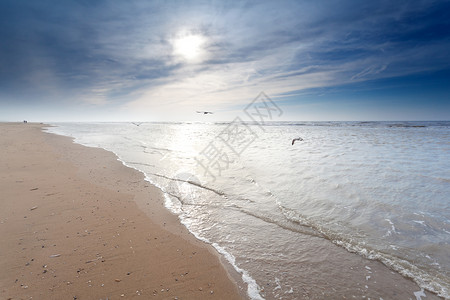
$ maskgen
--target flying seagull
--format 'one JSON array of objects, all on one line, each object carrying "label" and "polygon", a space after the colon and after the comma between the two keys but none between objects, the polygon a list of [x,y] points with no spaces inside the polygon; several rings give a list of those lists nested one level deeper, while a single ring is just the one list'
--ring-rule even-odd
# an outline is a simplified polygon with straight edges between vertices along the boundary
[{"label": "flying seagull", "polygon": [[140,126],[142,123],[131,122],[133,125]]},{"label": "flying seagull", "polygon": [[296,138],[292,140],[292,145],[294,145],[295,141],[302,141],[304,140],[300,137]]},{"label": "flying seagull", "polygon": [[196,111],[197,113],[206,114],[213,114],[213,112],[207,111]]}]

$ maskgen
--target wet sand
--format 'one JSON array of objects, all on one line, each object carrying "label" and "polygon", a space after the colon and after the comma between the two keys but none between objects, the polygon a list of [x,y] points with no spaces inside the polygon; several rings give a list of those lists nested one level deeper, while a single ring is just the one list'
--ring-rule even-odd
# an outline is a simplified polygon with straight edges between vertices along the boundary
[{"label": "wet sand", "polygon": [[128,299],[132,298],[151,299],[243,299],[246,287],[236,280],[237,275],[223,264],[213,248],[194,238],[163,205],[163,198],[159,190],[145,181],[142,174],[121,164],[112,153],[99,149],[86,147],[72,143],[71,139],[41,132],[42,125],[2,123],[0,127],[0,206],[0,299]]}]

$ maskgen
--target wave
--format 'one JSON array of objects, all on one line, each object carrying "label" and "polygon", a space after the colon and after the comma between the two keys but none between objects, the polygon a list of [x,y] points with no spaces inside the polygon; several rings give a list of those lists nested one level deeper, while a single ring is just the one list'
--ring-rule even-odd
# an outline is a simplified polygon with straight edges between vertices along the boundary
[{"label": "wave", "polygon": [[193,180],[188,180],[175,177],[171,177],[164,175],[156,173],[149,172],[145,172],[147,176],[148,175],[151,175],[170,180],[180,182],[187,183],[195,186],[212,192],[220,196],[225,196],[225,193],[219,190],[214,189],[201,184],[202,183],[197,182]]},{"label": "wave", "polygon": [[[444,276],[437,274],[432,275],[410,262],[395,256],[375,249],[371,249],[367,244],[358,242],[338,232],[334,232],[309,218],[300,214],[296,211],[285,207],[275,200],[284,219],[274,214],[270,215],[262,213],[257,210],[252,210],[235,204],[230,206],[214,205],[214,207],[220,207],[223,209],[232,209],[240,212],[268,223],[274,224],[283,229],[328,240],[338,246],[342,247],[348,251],[362,256],[367,259],[379,261],[392,270],[398,272],[403,276],[411,279],[421,287],[442,297],[446,298],[450,297],[448,285]],[[184,182],[213,192],[220,196],[228,196],[224,193],[216,190],[192,181],[175,178],[171,178],[167,176],[157,175],[167,179]],[[185,205],[192,205],[183,201],[182,197],[174,196]],[[274,198],[273,194],[269,190],[268,194]],[[252,180],[253,184],[258,185],[256,181]]]},{"label": "wave", "polygon": [[[334,232],[327,228],[300,214],[296,211],[285,207],[277,202],[280,211],[284,217],[284,219],[274,214],[270,215],[262,213],[256,210],[251,210],[237,204],[226,206],[220,205],[211,205],[224,209],[232,209],[240,212],[268,223],[274,224],[283,229],[328,240],[334,244],[343,248],[352,253],[355,253],[367,259],[379,261],[392,270],[397,272],[403,276],[411,279],[418,284],[418,286],[445,298],[449,298],[450,296],[448,284],[444,275],[436,274],[431,274],[410,262],[406,260],[384,252],[375,249],[371,249],[367,244],[358,242],[351,238],[347,237],[340,233]],[[161,177],[194,185],[213,192],[221,196],[227,196],[222,192],[218,193],[213,189],[197,183],[187,180],[182,180],[165,176]],[[182,196],[177,196],[169,193],[169,195],[175,197],[184,205],[193,205],[184,201]],[[205,206],[204,203],[199,206]],[[253,184],[257,184],[255,180]],[[209,203],[206,206],[211,206]]]},{"label": "wave", "polygon": [[[212,242],[208,239],[195,230],[192,229],[189,221],[189,217],[185,217],[183,213],[183,209],[181,207],[181,211],[177,211],[173,206],[168,196],[172,196],[184,204],[183,196],[173,194],[166,191],[160,188],[164,192],[166,199],[166,207],[170,210],[178,215],[181,222],[197,239],[209,244],[215,248],[228,262],[235,269],[237,273],[241,275],[243,282],[247,284],[247,294],[251,300],[264,300],[260,293],[261,288],[259,286],[256,282],[254,278],[251,277],[247,270],[242,269],[237,265],[235,256],[234,256],[223,247],[218,244],[219,243]],[[176,178],[170,178],[166,176],[162,177],[176,181],[181,181],[189,184],[193,184],[193,182],[185,180],[181,180]],[[203,186],[196,184],[193,185],[202,187]],[[209,187],[205,189],[212,191]]]},{"label": "wave", "polygon": [[[322,226],[293,210],[280,205],[281,210],[287,219],[305,226],[311,227],[315,236],[324,238],[352,253],[360,255],[367,259],[379,261],[394,271],[398,272],[405,277],[412,279],[420,287],[447,299],[450,298],[450,288],[447,277],[441,274],[431,274],[410,262],[406,260],[384,252],[375,249],[371,249],[367,244],[358,242],[339,233],[331,231],[331,230]],[[288,226],[286,229],[290,229]]]}]

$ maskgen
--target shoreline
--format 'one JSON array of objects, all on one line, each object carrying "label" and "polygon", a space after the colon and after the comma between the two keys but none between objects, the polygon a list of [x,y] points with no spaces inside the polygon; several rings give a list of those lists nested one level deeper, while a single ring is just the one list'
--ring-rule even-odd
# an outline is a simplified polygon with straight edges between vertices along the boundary
[{"label": "shoreline", "polygon": [[3,271],[0,277],[1,298],[61,298],[69,296],[74,299],[105,298],[109,299],[139,297],[191,299],[246,299],[245,290],[238,274],[212,246],[198,240],[164,206],[164,200],[161,191],[146,181],[143,174],[122,164],[114,154],[103,149],[87,147],[74,143],[72,139],[43,131],[44,124],[1,123],[2,167],[0,184],[3,195],[0,217],[0,230],[3,241],[0,251],[0,265]]},{"label": "shoreline", "polygon": [[[314,298],[319,295],[333,297],[361,296],[374,298],[382,297],[409,298],[424,296],[433,299],[443,299],[434,293],[421,289],[413,278],[389,267],[378,259],[370,259],[325,239],[312,237],[308,235],[295,235],[291,239],[298,239],[297,250],[309,259],[295,259],[286,261],[286,265],[279,266],[274,270],[264,267],[265,274],[276,274],[277,270],[284,270],[296,275],[299,280],[291,281],[289,296],[293,297]],[[54,156],[72,164],[77,170],[77,176],[104,189],[112,191],[114,195],[133,196],[116,206],[113,215],[120,214],[119,210],[133,203],[138,209],[140,217],[141,212],[161,229],[169,232],[187,241],[204,247],[222,263],[222,269],[226,269],[227,280],[234,282],[239,294],[238,297],[248,299],[251,294],[243,280],[243,274],[236,270],[226,257],[226,253],[220,252],[220,246],[205,242],[187,229],[177,214],[173,214],[165,205],[164,193],[146,177],[144,172],[126,164],[115,152],[98,147],[85,146],[76,142],[70,137],[49,132],[43,129],[52,125],[23,124],[17,123],[17,127],[39,127],[44,143],[52,146]],[[252,277],[258,280],[261,295],[272,300],[271,282],[258,275],[259,270],[244,266],[244,270],[252,270]],[[155,299],[159,298],[198,299],[198,295],[172,297],[170,294],[153,289]],[[119,227],[133,226],[136,221],[132,218],[124,218]],[[223,298],[215,292],[204,298]],[[278,281],[274,290],[285,288]],[[82,233],[86,240],[93,231]],[[32,206],[29,211],[36,212],[41,208]],[[85,264],[99,263],[90,258]],[[24,150],[29,141],[25,141],[20,150]],[[1,136],[0,141],[3,151],[5,144]],[[128,258],[120,257],[117,261],[129,260]],[[2,291],[2,279],[0,275],[0,291]],[[124,294],[125,299],[134,295]],[[260,224],[259,230],[268,224]],[[185,250],[177,247],[177,252],[184,251]],[[2,250],[0,245],[0,266]],[[203,286],[197,291],[204,292]],[[0,222],[4,221],[0,212]],[[2,223],[0,223],[0,235],[2,231]],[[148,242],[144,247],[152,247]],[[26,263],[28,268],[33,261]],[[113,278],[118,280],[122,283],[122,278]],[[128,243],[135,242],[135,238]],[[69,280],[67,285],[72,285]],[[0,123],[0,129],[4,123]],[[32,191],[35,193],[41,189]],[[94,203],[93,207],[99,207]],[[291,240],[288,236],[285,240]],[[88,151],[90,155],[83,152]]]}]

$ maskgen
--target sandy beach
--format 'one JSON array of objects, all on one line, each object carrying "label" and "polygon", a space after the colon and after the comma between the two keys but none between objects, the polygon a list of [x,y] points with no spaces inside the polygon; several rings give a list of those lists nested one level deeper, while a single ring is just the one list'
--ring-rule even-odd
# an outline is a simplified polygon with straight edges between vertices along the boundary
[{"label": "sandy beach", "polygon": [[73,143],[71,139],[42,132],[43,125],[4,123],[0,125],[0,177],[1,202],[0,219],[0,299],[128,299],[132,298],[153,299],[244,299],[243,286],[235,282],[235,275],[222,264],[214,249],[202,242],[195,239],[163,205],[163,198],[159,190],[145,181],[142,174],[121,164],[113,154],[101,149],[89,148]]}]

